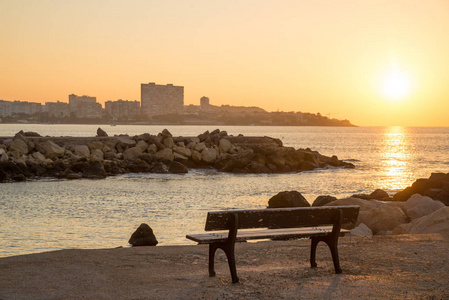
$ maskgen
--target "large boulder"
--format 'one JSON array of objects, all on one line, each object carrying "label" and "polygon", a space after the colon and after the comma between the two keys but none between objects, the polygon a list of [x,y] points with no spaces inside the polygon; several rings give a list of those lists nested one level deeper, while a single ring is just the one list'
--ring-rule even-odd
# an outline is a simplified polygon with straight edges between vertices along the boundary
[{"label": "large boulder", "polygon": [[219,148],[222,152],[226,153],[230,151],[232,147],[232,143],[227,139],[220,139],[219,144]]},{"label": "large boulder", "polygon": [[268,208],[278,208],[299,207],[310,207],[310,205],[306,199],[297,191],[283,191],[274,196],[269,199],[268,204]]},{"label": "large boulder", "polygon": [[316,198],[313,203],[312,206],[323,206],[329,203],[337,200],[337,198],[329,195],[321,195]]},{"label": "large boulder", "polygon": [[123,152],[123,159],[129,161],[134,161],[142,154],[143,150],[140,148],[136,146],[137,147],[133,147],[129,148]]},{"label": "large boulder", "polygon": [[360,206],[359,214],[356,225],[363,223],[370,228],[373,234],[388,234],[396,227],[401,224],[407,223],[408,219],[402,209],[395,203],[386,203],[375,200],[366,200],[358,198],[343,198],[345,199],[340,199],[327,204],[325,206],[335,206],[356,205]]},{"label": "large boulder", "polygon": [[393,234],[414,234],[437,233],[449,233],[449,207],[443,207],[436,211],[431,214],[425,216],[421,218],[413,220],[412,222],[407,224],[403,224],[397,227],[393,230]]},{"label": "large boulder", "polygon": [[108,135],[105,131],[100,128],[98,128],[97,131],[97,136],[100,137],[108,137]]},{"label": "large boulder", "polygon": [[106,175],[107,175],[102,162],[96,161],[95,161],[86,168],[88,169],[85,169],[82,175],[84,178],[95,179],[102,179],[106,177]]},{"label": "large boulder", "polygon": [[212,148],[205,148],[201,153],[201,157],[202,161],[206,162],[207,163],[212,163],[216,160],[217,156],[217,152],[216,149]]},{"label": "large boulder", "polygon": [[426,179],[420,178],[422,179],[418,179],[409,187],[407,187],[403,190],[397,193],[392,197],[396,201],[404,201],[408,200],[411,196],[415,194],[419,194],[423,195],[425,194],[427,190],[432,189],[439,188],[442,186],[442,182],[438,180],[430,179]]},{"label": "large boulder", "polygon": [[90,155],[90,150],[88,146],[86,145],[75,145],[73,149],[74,154],[83,157],[89,157]]},{"label": "large boulder", "polygon": [[169,166],[169,172],[173,173],[178,174],[188,173],[188,170],[186,166],[181,163],[174,161],[175,162],[171,162]]},{"label": "large boulder", "polygon": [[50,159],[55,160],[55,159],[63,156],[65,152],[65,149],[56,144],[52,141],[51,140],[47,140],[47,141],[41,143],[37,145],[37,147],[38,151],[45,155],[45,157]]},{"label": "large boulder", "polygon": [[414,220],[430,214],[437,210],[445,206],[444,204],[439,201],[436,201],[430,198],[431,197],[422,196],[419,194],[413,194],[404,204],[405,211],[408,217],[412,220]]},{"label": "large boulder", "polygon": [[164,160],[168,160],[173,161],[174,159],[174,155],[172,149],[168,148],[164,148],[166,149],[159,150],[157,153],[153,154],[159,159]]},{"label": "large boulder", "polygon": [[24,155],[28,153],[28,146],[26,142],[20,139],[14,139],[11,144],[10,147],[10,151],[17,151],[20,155]]},{"label": "large boulder", "polygon": [[131,236],[128,242],[130,244],[133,246],[155,246],[159,243],[158,242],[154,234],[152,229],[148,224],[142,223]]}]

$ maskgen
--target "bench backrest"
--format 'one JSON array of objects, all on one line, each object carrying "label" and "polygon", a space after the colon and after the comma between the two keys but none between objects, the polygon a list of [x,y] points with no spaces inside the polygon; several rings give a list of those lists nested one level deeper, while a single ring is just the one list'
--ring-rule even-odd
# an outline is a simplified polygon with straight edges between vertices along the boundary
[{"label": "bench backrest", "polygon": [[334,223],[341,209],[342,213],[342,224],[347,224],[354,225],[357,219],[359,210],[359,206],[334,206],[332,207],[312,207],[290,208],[259,209],[251,210],[244,210],[222,211],[208,212],[205,229],[206,231],[221,230],[228,230],[232,225],[233,215],[236,214],[238,218],[238,229],[261,228],[280,228],[303,227],[311,227],[325,225],[330,225]]}]

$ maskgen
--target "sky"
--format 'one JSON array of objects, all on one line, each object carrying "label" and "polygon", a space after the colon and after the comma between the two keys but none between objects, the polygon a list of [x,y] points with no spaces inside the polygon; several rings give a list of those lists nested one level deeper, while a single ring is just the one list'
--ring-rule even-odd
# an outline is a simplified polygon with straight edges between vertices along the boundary
[{"label": "sky", "polygon": [[331,118],[346,119],[359,126],[449,126],[449,0],[418,0],[290,1],[242,0],[238,1],[182,0],[146,1],[87,0],[68,1],[52,0],[0,0],[0,100],[42,102],[68,101],[68,94],[95,96],[100,103],[110,100],[140,100],[140,84],[151,82],[184,86],[184,103],[199,105],[201,96],[208,96],[212,105],[260,106],[268,111],[296,111],[318,113]]}]

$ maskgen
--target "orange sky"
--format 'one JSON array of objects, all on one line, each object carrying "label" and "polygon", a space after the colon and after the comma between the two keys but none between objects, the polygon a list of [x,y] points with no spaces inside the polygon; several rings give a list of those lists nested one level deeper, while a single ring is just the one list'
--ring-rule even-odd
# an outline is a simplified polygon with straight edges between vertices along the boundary
[{"label": "orange sky", "polygon": [[[170,83],[185,86],[185,104],[199,104],[200,96],[208,96],[212,104],[259,106],[269,111],[297,111],[317,113],[340,119],[348,119],[356,125],[449,126],[449,0],[435,1],[408,0],[400,1],[297,1],[201,1],[124,1],[106,0],[50,1],[0,0],[0,99],[39,102],[68,101],[68,94],[96,96],[100,103],[116,99],[140,100],[140,84],[151,82],[162,84]],[[409,82],[408,94],[397,100],[389,99],[382,91],[382,82],[387,78],[393,62]]]}]

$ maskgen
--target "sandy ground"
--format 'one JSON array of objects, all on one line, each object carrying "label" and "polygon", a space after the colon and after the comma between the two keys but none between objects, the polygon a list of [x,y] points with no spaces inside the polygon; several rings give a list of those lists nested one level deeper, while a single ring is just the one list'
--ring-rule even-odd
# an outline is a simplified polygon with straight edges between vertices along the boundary
[{"label": "sandy ground", "polygon": [[232,284],[225,257],[219,249],[216,259],[217,277],[208,277],[207,266],[208,246],[181,246],[147,247],[89,250],[64,250],[4,258],[0,258],[0,299],[308,299],[312,298],[323,299],[367,299],[376,298],[449,299],[449,234],[360,237],[345,237],[340,239],[339,249],[343,274],[335,275],[329,251],[323,243],[319,245],[317,255],[318,268],[310,269],[309,264],[310,240],[290,241],[268,241],[256,243],[243,243],[236,246],[237,270],[241,283]]}]

